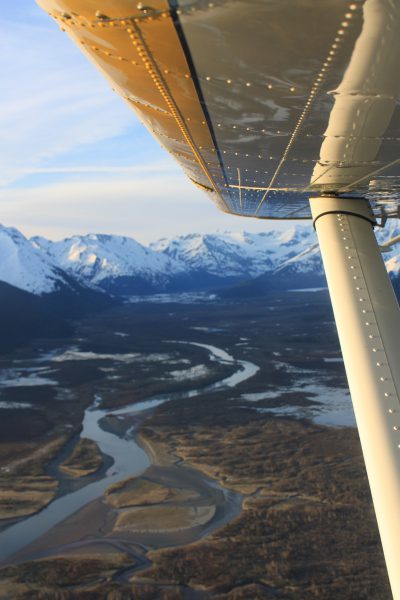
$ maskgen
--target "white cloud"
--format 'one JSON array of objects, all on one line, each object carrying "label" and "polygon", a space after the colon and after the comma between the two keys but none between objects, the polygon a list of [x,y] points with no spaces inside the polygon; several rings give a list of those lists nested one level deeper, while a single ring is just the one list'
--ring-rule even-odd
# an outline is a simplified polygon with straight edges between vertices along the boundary
[{"label": "white cloud", "polygon": [[149,172],[156,172],[161,175],[164,172],[171,172],[171,164],[167,161],[160,161],[148,164],[126,166],[106,165],[87,165],[44,167],[28,167],[20,169],[11,170],[16,178],[31,175],[75,174],[132,174]]},{"label": "white cloud", "polygon": [[104,175],[95,177],[88,175],[49,185],[39,185],[35,187],[0,190],[1,219],[5,225],[14,226],[22,230],[25,235],[43,235],[50,238],[59,239],[75,234],[82,234],[91,232],[129,235],[145,243],[163,237],[192,232],[210,232],[219,229],[231,230],[264,231],[271,228],[286,229],[287,223],[275,223],[253,219],[245,219],[221,213],[206,195],[191,183],[173,167],[168,171],[164,164],[161,171],[155,164],[129,176]]},{"label": "white cloud", "polygon": [[0,63],[3,84],[0,99],[0,128],[1,132],[0,169],[3,185],[14,180],[26,171],[88,144],[93,144],[105,139],[115,137],[136,126],[135,116],[111,90],[100,74],[81,56],[79,51],[48,18],[48,27],[40,24],[30,25],[20,22],[0,21],[2,33]]}]

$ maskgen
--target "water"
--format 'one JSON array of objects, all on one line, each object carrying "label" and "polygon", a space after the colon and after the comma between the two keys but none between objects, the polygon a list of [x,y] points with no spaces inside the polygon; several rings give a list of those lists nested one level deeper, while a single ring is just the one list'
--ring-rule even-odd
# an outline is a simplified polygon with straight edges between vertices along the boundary
[{"label": "water", "polygon": [[148,456],[132,436],[133,432],[131,428],[128,436],[122,438],[115,434],[103,430],[98,423],[109,414],[118,416],[139,414],[152,409],[170,400],[192,398],[209,392],[232,387],[251,377],[259,370],[258,366],[247,361],[237,361],[225,351],[214,346],[203,344],[191,343],[207,350],[213,359],[226,363],[236,363],[240,367],[234,374],[218,382],[202,388],[171,394],[160,395],[145,401],[112,411],[100,409],[101,397],[96,395],[94,404],[85,411],[81,436],[96,441],[103,453],[111,457],[115,461],[101,480],[91,483],[76,491],[56,499],[41,511],[9,527],[0,533],[0,561],[5,559],[35,540],[51,528],[90,502],[101,496],[109,486],[128,477],[140,475],[150,464]]},{"label": "water", "polygon": [[[263,392],[241,394],[241,399],[255,403],[255,410],[260,413],[267,413],[272,412],[278,416],[293,416],[308,419],[318,424],[332,426],[346,426],[355,427],[356,423],[353,408],[348,390],[340,387],[333,387],[324,382],[320,373],[312,371],[298,370],[307,373],[307,377],[299,377],[295,385],[289,386],[282,386],[273,390],[267,390]],[[319,404],[308,406],[294,405],[263,407],[257,408],[257,402],[270,399],[277,400],[284,394],[295,392],[305,394]]]}]

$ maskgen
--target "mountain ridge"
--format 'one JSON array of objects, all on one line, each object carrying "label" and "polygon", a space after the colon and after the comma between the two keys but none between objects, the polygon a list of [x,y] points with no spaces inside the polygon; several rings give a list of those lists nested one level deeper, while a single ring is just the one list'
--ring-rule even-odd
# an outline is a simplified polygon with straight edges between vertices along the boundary
[{"label": "mountain ridge", "polygon": [[[282,231],[273,230],[260,233],[239,232],[193,233],[171,238],[164,238],[144,246],[131,237],[102,234],[77,235],[55,242],[37,236],[28,240],[17,229],[0,226],[0,280],[19,289],[41,296],[67,292],[71,295],[91,291],[114,296],[137,295],[176,291],[201,290],[225,288],[262,278],[267,286],[287,288],[289,284],[296,283],[325,280],[316,236],[311,226],[292,226]],[[400,271],[400,253],[395,248],[383,255],[393,280],[398,279]],[[379,233],[380,243],[396,234],[393,227]]]}]

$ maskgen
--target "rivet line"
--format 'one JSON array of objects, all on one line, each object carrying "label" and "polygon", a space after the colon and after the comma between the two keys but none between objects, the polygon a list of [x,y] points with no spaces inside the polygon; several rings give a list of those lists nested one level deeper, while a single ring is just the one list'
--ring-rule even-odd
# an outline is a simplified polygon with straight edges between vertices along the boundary
[{"label": "rivet line", "polygon": [[[360,288],[367,291],[367,287],[357,249],[352,238],[352,233],[349,219],[347,215],[339,214],[337,216],[338,226],[340,233],[346,232],[346,237],[341,238],[351,240],[351,245],[347,245],[343,248],[352,253],[346,255],[348,263],[356,261],[356,265],[359,275],[353,276],[353,280],[356,279],[361,280],[361,285],[355,283],[354,290],[360,302],[366,302],[368,307],[361,310],[361,314],[371,313],[371,317],[368,321],[364,321],[364,326],[369,329],[372,327],[378,334],[369,333],[367,338],[372,344],[370,347],[372,353],[376,354],[379,359],[374,361],[379,374],[377,381],[384,386],[382,394],[385,402],[394,398],[398,398],[387,357],[374,314],[374,310],[368,295],[359,297]],[[400,423],[398,415],[398,410],[392,406],[388,406],[387,412],[390,416],[395,418],[399,422],[392,425],[392,430],[396,432],[400,431]],[[355,268],[353,264],[349,268],[351,269]],[[397,447],[400,448],[400,443],[397,443]]]},{"label": "rivet line", "polygon": [[[277,168],[271,179],[269,188],[271,188],[293,145],[303,125],[305,120],[314,104],[316,98],[323,84],[332,65],[335,56],[340,48],[342,42],[342,38],[347,30],[342,28],[337,31],[326,58],[312,85],[309,95],[302,112],[293,131]],[[348,6],[350,17],[345,17],[341,24],[341,28],[345,22],[347,26],[351,23],[352,13],[358,7],[353,3]],[[255,211],[254,216],[257,215],[262,205],[268,196],[269,191],[267,189]]]},{"label": "rivet line", "polygon": [[225,199],[220,195],[211,175],[188,130],[172,95],[169,91],[168,87],[152,54],[148,48],[138,24],[135,21],[132,25],[136,35],[129,34],[133,44],[142,60],[147,71],[156,87],[166,104],[176,123],[188,145],[191,149],[212,187],[214,189],[225,206],[228,210]]}]

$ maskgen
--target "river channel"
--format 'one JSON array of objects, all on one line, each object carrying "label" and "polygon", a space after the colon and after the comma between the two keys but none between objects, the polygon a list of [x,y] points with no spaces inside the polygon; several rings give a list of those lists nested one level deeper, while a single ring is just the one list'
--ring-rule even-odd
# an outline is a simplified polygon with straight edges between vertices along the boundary
[{"label": "river channel", "polygon": [[234,364],[238,368],[232,375],[206,387],[175,393],[155,396],[144,401],[115,410],[101,409],[101,397],[96,394],[93,405],[85,411],[80,437],[94,440],[98,445],[102,453],[110,457],[114,461],[102,478],[77,490],[57,498],[41,511],[7,528],[0,533],[0,560],[3,561],[35,540],[88,503],[102,496],[109,486],[128,477],[138,476],[150,466],[150,458],[135,439],[137,426],[131,428],[125,438],[105,430],[100,426],[101,420],[111,414],[115,416],[132,415],[143,415],[160,405],[171,400],[183,400],[223,389],[232,388],[256,374],[259,369],[254,363],[238,360],[223,350],[211,345],[189,342],[176,342],[201,347],[209,353],[211,359],[224,364]]}]

